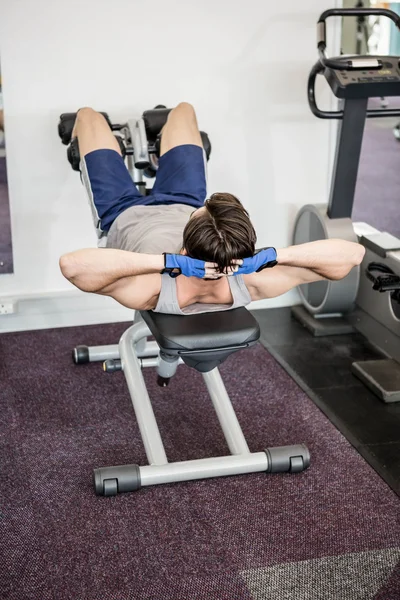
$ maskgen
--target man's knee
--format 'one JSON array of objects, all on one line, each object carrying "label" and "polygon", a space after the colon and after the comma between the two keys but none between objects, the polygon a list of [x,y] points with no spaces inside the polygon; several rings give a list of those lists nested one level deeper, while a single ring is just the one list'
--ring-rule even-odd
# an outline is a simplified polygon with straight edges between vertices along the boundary
[{"label": "man's knee", "polygon": [[100,120],[103,121],[105,120],[103,115],[90,107],[84,107],[80,109],[79,110],[77,114],[77,121],[86,122],[96,121]]},{"label": "man's knee", "polygon": [[196,120],[196,115],[194,107],[190,103],[186,102],[180,102],[170,114],[172,116],[174,112],[176,117],[177,115],[181,116],[183,118]]}]

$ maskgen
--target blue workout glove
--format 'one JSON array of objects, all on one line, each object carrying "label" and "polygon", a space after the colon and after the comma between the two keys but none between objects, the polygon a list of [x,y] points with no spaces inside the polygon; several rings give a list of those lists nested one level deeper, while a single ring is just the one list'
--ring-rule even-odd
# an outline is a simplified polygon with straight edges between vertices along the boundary
[{"label": "blue workout glove", "polygon": [[163,253],[164,257],[164,264],[165,266],[161,273],[167,273],[174,278],[181,274],[190,277],[204,278],[205,272],[205,262],[201,260],[191,258],[185,255]]},{"label": "blue workout glove", "polygon": [[243,274],[249,274],[255,272],[259,272],[266,268],[274,267],[277,263],[277,254],[275,248],[270,247],[268,248],[264,248],[256,251],[254,255],[251,257],[243,259],[243,263],[240,265],[238,270],[234,275]]}]

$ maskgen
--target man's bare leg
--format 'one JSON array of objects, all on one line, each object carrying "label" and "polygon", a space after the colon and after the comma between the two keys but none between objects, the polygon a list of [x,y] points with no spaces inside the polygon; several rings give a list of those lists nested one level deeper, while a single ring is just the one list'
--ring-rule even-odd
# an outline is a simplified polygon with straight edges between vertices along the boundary
[{"label": "man's bare leg", "polygon": [[121,155],[121,149],[106,120],[103,115],[90,108],[82,108],[78,112],[72,134],[72,138],[77,137],[78,141],[80,155],[83,157],[93,151],[103,149],[113,149]]},{"label": "man's bare leg", "polygon": [[[82,181],[86,189],[93,217],[94,225],[100,240],[105,237],[115,219],[124,208],[132,204],[137,196],[141,196],[134,184],[124,163],[119,145],[104,116],[90,108],[83,108],[78,111],[71,137],[77,140],[81,159],[80,168]],[[95,175],[91,181],[91,173]],[[105,245],[102,241],[98,245]]]},{"label": "man's bare leg", "polygon": [[197,122],[196,114],[192,105],[183,101],[169,113],[167,121],[162,130],[160,155],[164,154],[173,148],[180,145],[189,144],[200,146],[202,148],[203,146]]}]

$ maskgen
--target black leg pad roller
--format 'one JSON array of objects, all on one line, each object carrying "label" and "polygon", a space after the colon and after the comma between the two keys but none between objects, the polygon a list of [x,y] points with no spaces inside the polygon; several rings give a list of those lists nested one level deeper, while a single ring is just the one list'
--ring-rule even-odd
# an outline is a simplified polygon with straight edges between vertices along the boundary
[{"label": "black leg pad roller", "polygon": [[207,161],[209,160],[212,148],[210,140],[207,133],[202,131],[200,131],[203,147],[206,155]]},{"label": "black leg pad roller", "polygon": [[[211,152],[211,143],[210,141],[207,133],[203,131],[200,131],[202,142],[203,147],[205,152],[207,161],[209,160]],[[155,144],[155,146],[156,156],[160,157],[161,145],[161,134],[159,134],[156,139]]]},{"label": "black leg pad roller", "polygon": [[68,160],[71,165],[73,170],[75,171],[79,171],[80,169],[80,156],[79,152],[78,139],[74,138],[71,142],[69,146],[68,145],[67,154]]},{"label": "black leg pad roller", "polygon": [[[77,112],[73,113],[63,113],[60,117],[60,121],[58,127],[58,132],[62,142],[64,145],[68,145],[71,141],[72,133],[76,118]],[[105,118],[111,129],[112,125],[107,113],[101,111],[101,113]]]},{"label": "black leg pad roller", "polygon": [[[161,135],[161,131],[167,120],[168,116],[172,109],[169,109],[165,107],[160,107],[144,111],[142,116],[144,121],[148,143],[154,144],[157,156],[160,156]],[[211,143],[206,132],[201,131],[202,144],[208,161],[211,153]]]},{"label": "black leg pad roller", "polygon": [[123,159],[126,155],[126,149],[123,138],[118,135],[115,135],[115,137],[119,145]]},{"label": "black leg pad roller", "polygon": [[144,111],[142,116],[144,121],[146,132],[147,138],[149,143],[155,143],[158,135],[165,124],[167,120],[168,116],[172,109],[164,108],[156,108]]},{"label": "black leg pad roller", "polygon": [[[80,159],[81,161],[79,150],[78,139],[74,138],[68,147],[67,152],[68,161],[71,163],[72,169],[76,171],[80,171]],[[120,136],[116,135],[115,137],[119,145],[123,159],[126,154],[126,149],[123,141]]]}]

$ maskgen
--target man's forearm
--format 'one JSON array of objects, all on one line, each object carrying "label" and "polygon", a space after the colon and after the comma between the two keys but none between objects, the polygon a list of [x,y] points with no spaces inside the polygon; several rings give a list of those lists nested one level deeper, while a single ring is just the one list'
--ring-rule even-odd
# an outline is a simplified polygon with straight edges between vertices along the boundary
[{"label": "man's forearm", "polygon": [[277,250],[277,258],[278,264],[289,266],[307,268],[328,279],[341,279],[355,266],[361,263],[365,252],[364,247],[357,243],[347,241],[338,239],[326,240],[316,241]]},{"label": "man's forearm", "polygon": [[65,277],[83,291],[92,292],[97,292],[118,280],[125,277],[155,273],[160,273],[164,267],[164,255],[156,255],[136,253],[115,249],[95,249],[91,248],[80,250],[64,255],[60,259],[60,268]]}]

